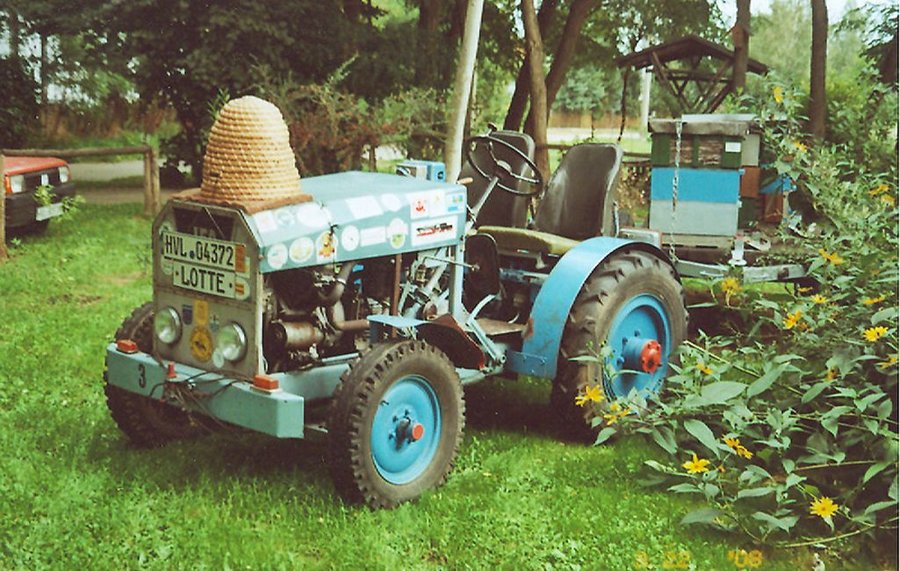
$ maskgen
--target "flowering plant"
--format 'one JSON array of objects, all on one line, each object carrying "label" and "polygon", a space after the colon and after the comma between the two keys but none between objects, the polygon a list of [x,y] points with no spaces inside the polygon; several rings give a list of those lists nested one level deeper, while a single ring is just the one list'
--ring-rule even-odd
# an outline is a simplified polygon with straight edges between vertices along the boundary
[{"label": "flowering plant", "polygon": [[662,396],[633,394],[615,404],[631,413],[603,425],[603,441],[619,430],[645,434],[671,457],[669,461],[646,461],[652,470],[651,483],[667,485],[671,492],[696,494],[708,505],[685,516],[682,523],[707,525],[745,534],[755,541],[794,546],[827,543],[854,536],[896,533],[898,521],[898,313],[896,293],[898,281],[897,169],[895,161],[889,172],[870,172],[843,147],[802,143],[793,95],[782,85],[774,91],[760,117],[786,112],[789,118],[763,130],[769,144],[779,150],[778,169],[792,176],[810,202],[819,230],[808,233],[801,246],[809,277],[803,284],[778,293],[771,288],[743,287],[737,279],[728,276],[709,289],[723,312],[741,312],[747,327],[728,336],[699,338],[685,343]]}]

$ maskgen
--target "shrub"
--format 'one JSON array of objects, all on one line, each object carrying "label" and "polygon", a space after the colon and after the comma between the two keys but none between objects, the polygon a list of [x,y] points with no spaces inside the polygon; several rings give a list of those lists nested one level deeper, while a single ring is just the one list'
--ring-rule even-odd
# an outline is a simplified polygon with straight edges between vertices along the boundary
[{"label": "shrub", "polygon": [[[735,277],[724,279],[713,288],[719,303],[754,317],[755,325],[748,331],[728,337],[704,337],[684,345],[663,399],[649,403],[637,394],[612,405],[633,414],[600,417],[602,440],[621,429],[646,434],[672,457],[670,462],[648,462],[655,483],[667,483],[670,491],[698,495],[708,506],[686,515],[682,521],[743,533],[756,541],[792,546],[809,545],[864,535],[878,539],[896,533],[898,518],[898,348],[897,269],[898,229],[896,154],[888,163],[866,160],[874,145],[894,145],[896,140],[877,141],[869,134],[883,132],[896,117],[861,108],[847,109],[846,114],[868,114],[874,118],[838,143],[807,145],[800,132],[795,94],[784,85],[774,85],[767,100],[755,102],[762,119],[787,113],[787,119],[765,125],[764,135],[770,148],[778,149],[777,169],[792,176],[815,210],[817,231],[808,228],[802,247],[812,285],[776,296],[745,289]],[[864,160],[854,157],[861,147]]]}]

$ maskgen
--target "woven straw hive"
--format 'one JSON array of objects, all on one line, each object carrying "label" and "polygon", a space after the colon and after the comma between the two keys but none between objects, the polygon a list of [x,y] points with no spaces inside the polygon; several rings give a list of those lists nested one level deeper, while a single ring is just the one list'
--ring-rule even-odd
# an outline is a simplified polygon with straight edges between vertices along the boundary
[{"label": "woven straw hive", "polygon": [[229,101],[221,110],[212,128],[205,155],[201,189],[182,193],[179,198],[205,203],[237,207],[251,213],[284,205],[308,201],[313,198],[300,191],[300,177],[295,165],[295,158],[290,145],[288,129],[280,111],[275,105],[253,96],[246,96]]}]

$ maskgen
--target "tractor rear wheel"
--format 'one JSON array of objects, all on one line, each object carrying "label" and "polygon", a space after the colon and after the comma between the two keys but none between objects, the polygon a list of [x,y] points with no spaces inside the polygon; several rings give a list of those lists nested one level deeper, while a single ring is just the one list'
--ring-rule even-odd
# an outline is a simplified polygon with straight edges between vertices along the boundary
[{"label": "tractor rear wheel", "polygon": [[[593,440],[601,427],[591,425],[597,413],[589,401],[585,406],[576,405],[576,397],[584,393],[586,388],[601,384],[607,403],[626,396],[633,390],[653,393],[658,392],[668,371],[673,352],[686,336],[687,322],[683,289],[673,268],[662,259],[644,251],[628,251],[614,254],[598,266],[583,286],[570,312],[561,343],[557,373],[551,394],[551,403],[566,432],[579,439]],[[611,353],[605,358],[600,357],[601,348],[607,344]],[[571,360],[583,356],[596,356],[596,360]]]},{"label": "tractor rear wheel", "polygon": [[[104,376],[107,404],[113,419],[130,440],[140,447],[159,447],[175,439],[193,436],[203,431],[201,426],[186,412],[169,404],[128,391],[109,383],[106,370]],[[140,351],[147,353],[152,352],[153,320],[154,315],[152,303],[148,302],[134,310],[130,316],[124,320],[115,335],[116,339],[130,339],[136,343]]]},{"label": "tractor rear wheel", "polygon": [[425,491],[442,485],[453,465],[461,441],[464,423],[464,404],[461,383],[453,365],[444,353],[425,342],[410,340],[377,345],[358,359],[344,375],[333,398],[329,424],[328,450],[330,467],[337,491],[350,502],[366,504],[374,508],[389,508],[418,497]]}]

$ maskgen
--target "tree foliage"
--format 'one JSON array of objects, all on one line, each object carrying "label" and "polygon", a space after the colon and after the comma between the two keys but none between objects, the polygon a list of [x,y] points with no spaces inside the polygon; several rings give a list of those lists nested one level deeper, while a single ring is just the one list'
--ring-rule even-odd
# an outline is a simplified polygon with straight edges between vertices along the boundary
[{"label": "tree foliage", "polygon": [[38,87],[34,80],[27,74],[20,64],[10,59],[0,59],[0,83],[3,87],[4,103],[0,108],[0,149],[23,147],[35,131],[38,123],[39,108],[38,103]]},{"label": "tree foliage", "polygon": [[214,3],[197,0],[141,0],[124,4],[108,3],[104,18],[122,38],[122,49],[135,57],[135,82],[143,98],[151,99],[161,96],[174,110],[183,130],[167,148],[169,156],[182,159],[192,166],[195,176],[199,175],[202,158],[201,144],[204,131],[211,125],[207,105],[220,90],[238,96],[252,92],[260,79],[256,71],[263,65],[279,74],[292,74],[302,81],[320,81],[352,55],[359,30],[367,25],[354,11],[349,17],[345,5],[353,3],[331,1],[319,2],[261,3],[248,0],[226,0]]}]

